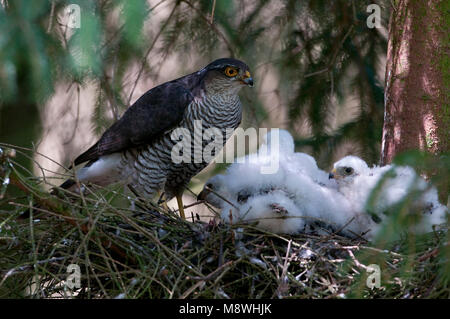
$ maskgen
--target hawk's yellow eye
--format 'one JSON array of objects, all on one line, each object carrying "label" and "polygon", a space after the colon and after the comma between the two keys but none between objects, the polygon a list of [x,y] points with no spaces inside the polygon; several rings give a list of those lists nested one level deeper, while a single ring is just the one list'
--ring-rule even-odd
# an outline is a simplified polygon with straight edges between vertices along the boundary
[{"label": "hawk's yellow eye", "polygon": [[225,70],[225,74],[229,77],[233,77],[237,75],[238,73],[237,69],[233,67],[227,67]]}]

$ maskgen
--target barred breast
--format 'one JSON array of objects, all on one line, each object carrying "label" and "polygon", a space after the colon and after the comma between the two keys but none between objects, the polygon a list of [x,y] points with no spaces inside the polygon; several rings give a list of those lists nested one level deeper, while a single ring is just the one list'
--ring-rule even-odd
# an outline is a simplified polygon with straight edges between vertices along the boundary
[{"label": "barred breast", "polygon": [[[163,136],[144,147],[127,150],[122,155],[119,167],[123,178],[129,183],[142,195],[148,198],[153,198],[157,191],[164,190],[166,198],[171,198],[182,191],[192,178],[210,163],[198,154],[198,149],[191,148],[191,159],[189,163],[184,162],[177,164],[173,162],[171,155],[172,149],[178,141],[171,138],[171,131],[167,131]],[[242,116],[241,104],[238,95],[221,97],[196,99],[188,106],[179,127],[188,129],[191,134],[191,141],[197,140],[202,142],[202,150],[210,141],[203,139],[203,134],[206,129],[213,127],[219,129],[224,137],[220,150],[226,142],[225,132],[231,128],[233,130],[239,126]],[[201,120],[202,130],[194,129],[195,120]],[[195,163],[194,159],[202,159],[200,163]]]}]

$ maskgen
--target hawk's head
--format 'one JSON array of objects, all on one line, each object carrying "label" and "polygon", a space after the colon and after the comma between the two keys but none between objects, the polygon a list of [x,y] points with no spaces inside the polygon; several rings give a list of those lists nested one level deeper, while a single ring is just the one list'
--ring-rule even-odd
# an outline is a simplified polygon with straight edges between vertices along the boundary
[{"label": "hawk's head", "polygon": [[330,178],[341,179],[345,178],[350,179],[356,176],[364,173],[368,168],[368,166],[366,162],[360,158],[355,156],[346,156],[334,164],[333,169],[329,176]]},{"label": "hawk's head", "polygon": [[230,58],[223,58],[214,61],[205,67],[201,72],[205,72],[205,81],[206,87],[218,91],[230,90],[236,92],[244,86],[253,86],[253,79],[248,66],[243,62],[239,60]]}]

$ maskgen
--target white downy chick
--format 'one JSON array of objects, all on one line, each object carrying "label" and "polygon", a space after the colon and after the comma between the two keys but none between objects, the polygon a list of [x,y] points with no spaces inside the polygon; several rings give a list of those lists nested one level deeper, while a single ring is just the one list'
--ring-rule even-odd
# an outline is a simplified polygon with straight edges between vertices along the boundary
[{"label": "white downy chick", "polygon": [[[267,193],[283,187],[284,170],[278,166],[284,161],[286,154],[292,154],[294,147],[293,140],[290,134],[286,131],[281,129],[275,140],[273,132],[269,132],[265,137],[263,142],[257,153],[247,155],[243,157],[236,159],[234,163],[230,165],[224,174],[215,176],[209,179],[205,184],[204,188],[198,197],[217,207],[222,208],[225,201],[214,194],[208,188],[212,189],[233,203],[244,201],[250,197],[255,195]],[[268,174],[264,174],[264,168],[271,166],[272,161],[277,161],[276,166],[279,168]]]},{"label": "white downy chick", "polygon": [[351,237],[359,236],[368,232],[374,227],[369,217],[365,214],[361,214],[353,210],[352,206],[348,199],[346,198],[335,189],[321,185],[312,181],[309,177],[302,174],[287,175],[285,181],[286,187],[293,196],[295,204],[302,210],[307,222],[314,223],[320,222],[321,224],[328,225],[334,230]]},{"label": "white downy chick", "polygon": [[[254,173],[259,180],[260,189],[257,194],[255,190],[245,201],[236,201],[234,205],[224,205],[222,211],[222,218],[228,223],[249,222],[259,219],[257,226],[276,233],[283,233],[294,234],[305,230],[305,225],[319,225],[350,237],[355,237],[366,233],[374,227],[368,215],[354,213],[348,200],[336,190],[316,184],[310,177],[299,172],[293,173],[280,169],[278,173],[270,179],[264,180],[267,175],[260,175],[256,169]],[[280,213],[274,213],[273,205],[286,208],[287,213],[285,217],[280,219]],[[260,190],[265,187],[274,189],[264,192]],[[252,189],[250,185],[246,185],[247,190]],[[243,174],[236,173],[237,177]]]},{"label": "white downy chick", "polygon": [[[328,178],[328,173],[320,169],[319,168],[315,159],[311,155],[300,152],[295,152],[295,144],[292,136],[287,130],[278,130],[279,138],[280,160],[280,166],[289,171],[295,173],[307,175],[315,182],[328,187],[336,188],[336,185],[335,181]],[[277,145],[272,141],[276,141],[276,134],[271,131],[265,136],[265,143],[268,147],[269,150]]]},{"label": "white downy chick", "polygon": [[289,197],[282,190],[277,190],[270,193],[253,196],[248,199],[245,203],[239,204],[235,207],[227,203],[222,211],[222,219],[228,223],[256,223],[256,227],[275,233],[294,234],[298,233],[304,230],[306,224],[301,211]]},{"label": "white downy chick", "polygon": [[[366,162],[355,156],[347,156],[334,164],[334,168],[331,175],[337,182],[339,191],[351,202],[355,211],[361,212],[365,211],[372,192],[374,197],[371,201],[370,206],[374,213],[382,220],[384,215],[388,208],[402,200],[411,192],[422,192],[421,196],[415,201],[414,206],[422,210],[425,214],[422,223],[416,227],[415,231],[420,232],[432,231],[432,225],[444,223],[448,209],[438,201],[438,196],[436,188],[430,186],[424,179],[417,175],[413,168],[406,166],[400,166],[388,165],[381,167],[377,166],[369,168]],[[377,186],[380,181],[380,188]]]},{"label": "white downy chick", "polygon": [[[277,133],[269,132],[264,143],[257,153],[246,156],[244,163],[237,161],[230,166],[224,174],[211,179],[205,184],[225,197],[230,203],[210,194],[204,197],[206,187],[201,193],[204,199],[215,206],[222,208],[222,217],[227,223],[246,222],[256,219],[263,219],[258,224],[264,229],[276,232],[293,234],[302,230],[306,224],[315,224],[330,225],[332,229],[352,237],[364,233],[373,228],[369,217],[364,214],[355,214],[348,200],[332,187],[324,186],[328,179],[328,174],[318,168],[315,159],[307,154],[299,153],[294,153],[294,142],[292,137],[287,131],[281,130],[279,134],[279,141],[273,138]],[[272,161],[273,151],[277,149],[280,162],[278,169],[270,174],[263,174],[260,167]],[[278,206],[283,207],[286,212],[295,219],[295,223],[289,218],[280,218],[279,210],[273,208]],[[271,216],[276,218],[267,218]]]}]

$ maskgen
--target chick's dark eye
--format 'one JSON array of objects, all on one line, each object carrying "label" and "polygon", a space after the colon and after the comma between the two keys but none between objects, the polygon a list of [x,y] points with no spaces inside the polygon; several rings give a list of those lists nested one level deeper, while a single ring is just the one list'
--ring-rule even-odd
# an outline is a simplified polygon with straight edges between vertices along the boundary
[{"label": "chick's dark eye", "polygon": [[233,77],[237,75],[238,74],[238,70],[236,68],[232,67],[227,67],[224,72],[225,72],[225,74],[229,77]]},{"label": "chick's dark eye", "polygon": [[213,185],[210,183],[209,182],[206,186],[206,187],[211,188],[212,188]]},{"label": "chick's dark eye", "polygon": [[351,174],[353,171],[353,169],[349,167],[347,167],[346,166],[345,171],[347,174]]}]

